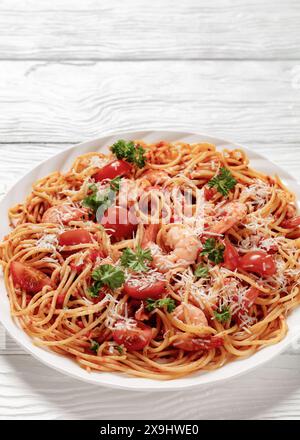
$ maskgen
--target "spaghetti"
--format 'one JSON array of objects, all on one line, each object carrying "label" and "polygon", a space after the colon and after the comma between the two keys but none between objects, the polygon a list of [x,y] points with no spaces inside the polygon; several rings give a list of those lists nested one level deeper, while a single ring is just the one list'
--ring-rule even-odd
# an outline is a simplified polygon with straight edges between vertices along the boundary
[{"label": "spaghetti", "polygon": [[192,144],[160,142],[149,146],[141,141],[129,142],[121,140],[112,145],[109,155],[92,152],[78,157],[68,173],[55,172],[35,183],[27,199],[8,211],[12,230],[0,244],[0,254],[12,315],[36,344],[72,358],[87,370],[118,372],[153,379],[173,379],[201,370],[215,369],[234,359],[250,356],[262,347],[279,342],[287,333],[286,314],[300,303],[299,283],[300,217],[296,216],[295,196],[283,184],[278,177],[270,177],[250,168],[248,158],[242,150],[217,151],[214,145],[204,143]]}]

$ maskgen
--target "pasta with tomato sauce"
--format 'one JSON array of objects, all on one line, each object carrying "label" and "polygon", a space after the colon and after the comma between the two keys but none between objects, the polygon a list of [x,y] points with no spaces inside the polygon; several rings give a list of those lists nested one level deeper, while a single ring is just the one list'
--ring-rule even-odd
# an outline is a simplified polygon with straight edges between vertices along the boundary
[{"label": "pasta with tomato sauce", "polygon": [[117,372],[153,379],[174,379],[194,372],[216,369],[230,361],[249,356],[265,346],[279,342],[288,333],[286,315],[300,303],[299,282],[300,219],[297,213],[295,195],[286,188],[278,177],[270,177],[251,168],[246,154],[241,149],[218,151],[214,145],[206,143],[193,144],[161,142],[150,145],[140,141],[119,140],[111,146],[108,154],[92,152],[79,156],[67,172],[55,172],[36,182],[26,200],[10,209],[9,214],[12,230],[0,244],[0,256],[13,317],[36,344],[71,358],[88,371]]}]

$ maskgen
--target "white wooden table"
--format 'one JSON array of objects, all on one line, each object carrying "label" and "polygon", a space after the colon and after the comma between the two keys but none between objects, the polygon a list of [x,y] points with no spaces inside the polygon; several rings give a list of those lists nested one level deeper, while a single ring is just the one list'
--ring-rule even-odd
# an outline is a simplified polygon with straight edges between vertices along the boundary
[{"label": "white wooden table", "polygon": [[[237,2],[233,0],[164,0],[50,0],[0,0],[0,193],[4,194],[7,188],[34,165],[71,144],[101,135],[102,131],[137,128],[193,128],[245,144],[266,154],[299,178],[300,152],[300,0],[258,0]],[[122,418],[223,419],[236,418],[271,419],[300,418],[300,349],[291,348],[263,367],[245,376],[216,386],[175,393],[137,393],[113,390],[87,385],[50,370],[28,355],[0,329],[0,419]]]}]

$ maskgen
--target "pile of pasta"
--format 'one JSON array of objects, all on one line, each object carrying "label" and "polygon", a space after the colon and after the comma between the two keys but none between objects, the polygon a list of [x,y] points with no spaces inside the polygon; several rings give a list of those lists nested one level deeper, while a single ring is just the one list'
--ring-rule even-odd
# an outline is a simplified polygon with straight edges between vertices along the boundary
[{"label": "pile of pasta", "polygon": [[214,145],[204,143],[188,144],[163,141],[152,145],[139,141],[120,140],[111,146],[108,154],[93,152],[79,156],[67,172],[57,171],[35,182],[26,200],[10,209],[11,232],[1,242],[0,255],[12,316],[36,344],[71,358],[88,371],[120,372],[152,379],[174,379],[201,370],[213,370],[232,360],[249,356],[261,348],[279,342],[287,334],[287,314],[300,303],[299,282],[300,218],[297,214],[295,195],[286,188],[278,176],[270,177],[251,168],[246,154],[241,149],[218,151]]}]

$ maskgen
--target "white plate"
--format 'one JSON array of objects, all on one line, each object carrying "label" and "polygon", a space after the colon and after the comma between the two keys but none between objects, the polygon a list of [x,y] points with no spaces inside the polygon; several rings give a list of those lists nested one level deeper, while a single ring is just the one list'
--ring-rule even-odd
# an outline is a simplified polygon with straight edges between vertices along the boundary
[{"label": "white plate", "polygon": [[[138,390],[175,390],[184,389],[211,383],[230,378],[246,372],[268,361],[288,346],[300,335],[300,307],[293,311],[288,318],[289,332],[285,339],[278,344],[266,347],[249,358],[232,362],[215,371],[196,373],[183,378],[170,381],[160,381],[131,377],[115,373],[87,372],[72,360],[34,345],[31,340],[10,317],[9,302],[2,276],[0,282],[0,314],[1,322],[12,337],[27,351],[46,365],[68,375],[90,383],[119,388]],[[253,168],[267,173],[271,175],[278,174],[287,186],[297,194],[298,201],[300,197],[300,187],[293,177],[272,162],[255,152],[227,141],[197,133],[193,133],[181,131],[162,131],[147,130],[134,132],[120,132],[87,142],[82,143],[69,148],[40,164],[15,184],[0,203],[0,211],[2,215],[0,227],[0,234],[1,238],[9,232],[7,214],[9,207],[23,201],[30,191],[33,183],[38,179],[56,170],[67,170],[78,155],[92,151],[105,151],[107,146],[112,145],[117,139],[123,138],[127,140],[136,139],[142,139],[150,143],[162,140],[173,141],[183,141],[189,143],[206,141],[214,144],[219,148],[242,148],[247,152]]]}]

